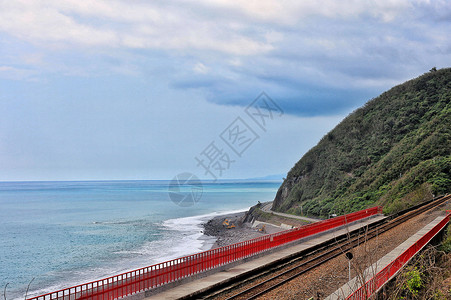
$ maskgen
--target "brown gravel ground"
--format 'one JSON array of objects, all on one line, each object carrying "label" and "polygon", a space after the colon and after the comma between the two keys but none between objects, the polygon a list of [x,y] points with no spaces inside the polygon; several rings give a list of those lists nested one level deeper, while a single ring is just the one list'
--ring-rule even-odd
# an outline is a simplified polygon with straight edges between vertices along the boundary
[{"label": "brown gravel ground", "polygon": [[[348,263],[344,255],[336,258],[301,276],[258,299],[311,299],[323,299],[334,292],[348,281]],[[354,249],[354,258],[353,262],[357,267],[352,268],[351,276],[354,277],[357,275],[356,269],[359,268],[363,269],[372,264],[391,251],[419,230],[437,217],[444,214],[445,209],[451,209],[451,204],[449,200],[447,203],[431,211],[422,214],[373,239]]]}]

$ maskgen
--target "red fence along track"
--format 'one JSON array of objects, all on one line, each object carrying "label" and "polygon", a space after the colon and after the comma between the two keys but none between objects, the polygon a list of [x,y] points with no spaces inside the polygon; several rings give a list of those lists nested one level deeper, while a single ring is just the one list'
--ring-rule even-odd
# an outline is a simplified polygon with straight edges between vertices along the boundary
[{"label": "red fence along track", "polygon": [[450,219],[450,215],[448,212],[447,216],[436,225],[428,232],[424,235],[414,244],[407,249],[399,256],[393,261],[379,272],[356,291],[346,298],[348,300],[367,299],[380,288],[400,270],[405,264],[409,262],[411,258],[417,254],[421,249],[429,243],[432,238],[446,226]]},{"label": "red fence along track", "polygon": [[29,300],[73,300],[78,299],[111,300],[119,298],[153,288],[191,276],[259,253],[272,248],[309,236],[378,214],[383,212],[381,207],[374,207],[345,215],[309,224],[301,227],[263,236],[250,240],[222,247],[175,259],[125,273],[107,278],[57,291],[32,298]]}]

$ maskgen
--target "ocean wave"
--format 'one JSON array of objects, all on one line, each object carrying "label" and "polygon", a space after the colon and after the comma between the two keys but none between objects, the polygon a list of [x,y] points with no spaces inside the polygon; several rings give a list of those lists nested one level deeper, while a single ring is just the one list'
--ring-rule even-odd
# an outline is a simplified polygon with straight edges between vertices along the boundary
[{"label": "ocean wave", "polygon": [[169,219],[163,222],[163,225],[169,229],[173,230],[186,231],[192,231],[200,229],[202,230],[203,228],[201,225],[211,219],[218,216],[231,214],[243,212],[249,210],[249,207],[237,210],[220,211],[201,215],[179,218]]},{"label": "ocean wave", "polygon": [[[54,182],[8,183],[0,184],[0,201],[5,204],[0,222],[0,234],[2,238],[0,253],[5,253],[1,260],[0,277],[11,283],[7,289],[8,299],[23,299],[26,290],[31,278],[36,277],[30,286],[29,296],[49,292],[136,269],[206,250],[213,245],[215,238],[204,235],[202,224],[219,215],[243,211],[240,207],[253,205],[258,201],[271,200],[279,185],[271,184],[272,190],[266,190],[267,184],[231,182],[218,184],[206,182],[203,199],[195,207],[182,209],[174,206],[173,202],[167,200],[167,187],[169,182]],[[200,215],[177,218],[195,214]]]},{"label": "ocean wave", "polygon": [[216,241],[215,237],[208,236],[204,235],[202,224],[215,217],[223,215],[243,212],[248,210],[250,208],[244,208],[244,209],[224,211],[220,211],[201,215],[180,218],[170,219],[163,222],[163,226],[170,232],[165,240],[168,243],[165,254],[161,257],[162,261],[173,259],[189,255],[210,249]]},{"label": "ocean wave", "polygon": [[[237,210],[221,211],[200,215],[170,219],[166,220],[159,224],[152,224],[158,226],[163,234],[161,239],[146,242],[142,245],[134,249],[120,250],[114,253],[121,254],[122,258],[108,266],[95,267],[90,269],[61,271],[56,271],[61,280],[52,284],[40,289],[33,289],[29,292],[29,296],[34,296],[43,294],[68,287],[68,279],[71,278],[70,285],[75,285],[123,273],[162,262],[182,257],[210,249],[217,238],[204,235],[202,224],[215,217],[227,214],[232,214],[242,212],[248,210],[247,208]],[[23,299],[23,295],[14,293],[12,299]],[[100,222],[103,224],[116,224],[124,222]],[[55,275],[53,274],[46,274],[49,276]],[[78,278],[74,282],[73,278]]]}]

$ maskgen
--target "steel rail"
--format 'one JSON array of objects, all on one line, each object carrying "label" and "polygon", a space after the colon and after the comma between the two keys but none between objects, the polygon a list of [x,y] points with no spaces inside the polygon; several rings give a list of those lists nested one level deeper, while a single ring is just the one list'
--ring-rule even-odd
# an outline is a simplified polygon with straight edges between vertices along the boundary
[{"label": "steel rail", "polygon": [[[330,248],[326,252],[319,255],[306,261],[305,257],[296,259],[289,263],[294,264],[302,260],[304,260],[301,264],[297,265],[286,270],[227,298],[227,300],[238,299],[254,299],[267,293],[301,275],[338,256],[348,251],[361,244],[361,237],[358,231],[345,242],[337,245],[337,241],[331,241],[322,248]],[[399,213],[393,216],[392,220],[386,223],[379,224],[366,232],[365,241],[369,240],[401,224],[414,217],[440,205],[451,198],[451,194],[443,197],[438,197],[419,205],[405,211],[400,215]],[[274,268],[265,271],[261,273],[266,275],[270,272],[274,272]],[[255,276],[249,280],[255,281],[258,276]],[[283,264],[285,268],[287,264]],[[209,299],[210,297],[202,298]]]}]

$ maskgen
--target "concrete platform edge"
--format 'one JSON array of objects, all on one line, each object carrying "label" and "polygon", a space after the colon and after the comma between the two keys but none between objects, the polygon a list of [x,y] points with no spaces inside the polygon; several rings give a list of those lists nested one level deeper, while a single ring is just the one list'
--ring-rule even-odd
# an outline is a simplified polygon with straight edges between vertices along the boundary
[{"label": "concrete platform edge", "polygon": [[[265,256],[306,242],[313,239],[321,237],[321,236],[342,230],[346,226],[351,226],[368,221],[377,217],[382,217],[381,213],[367,218],[363,219],[326,231],[303,238],[260,253],[210,270],[188,277],[187,278],[166,284],[159,287],[143,291],[129,296],[123,297],[123,299],[132,300],[140,300],[145,298],[154,296],[181,285],[189,283],[232,268],[239,265]],[[298,253],[294,253],[280,259],[273,261],[254,269],[239,275],[231,277],[209,287],[200,289],[183,297],[179,298],[180,299],[191,298],[213,287],[224,285],[231,282],[250,275],[270,266],[282,263],[298,255]],[[386,217],[371,223],[384,222]],[[348,235],[345,233],[333,238],[338,238]],[[316,245],[299,252],[304,252],[313,247],[317,247],[319,245]],[[361,229],[363,227],[350,231],[353,232]],[[322,242],[321,244],[327,243],[329,240]]]},{"label": "concrete platform edge", "polygon": [[[381,270],[391,263],[395,259],[424,235],[428,232],[444,218],[445,216],[441,217],[438,217],[429,223],[407,239],[390,252],[384,256],[368,268],[364,270],[363,277],[369,279],[365,279],[365,282],[369,280],[377,274]],[[329,296],[324,299],[327,300],[338,300],[345,299],[355,291],[359,287],[357,275],[348,282],[342,286]],[[406,262],[402,268],[395,273],[385,284],[397,276],[398,274],[403,268],[406,265],[411,261],[412,257]],[[422,251],[427,244],[419,250],[417,254]],[[441,232],[437,232],[431,240],[439,234]],[[382,287],[381,287],[373,294],[377,294]]]}]

